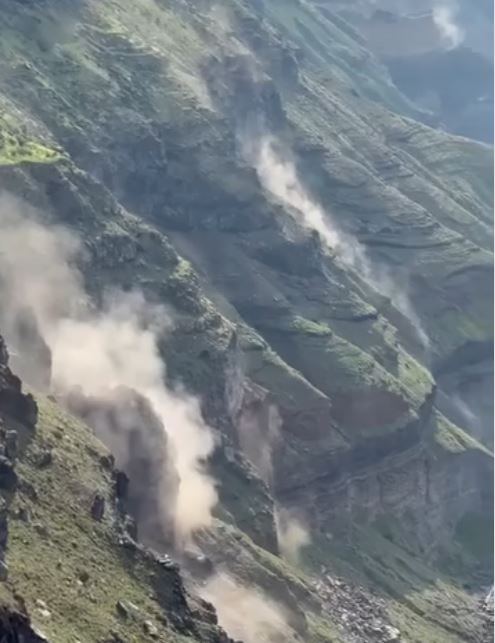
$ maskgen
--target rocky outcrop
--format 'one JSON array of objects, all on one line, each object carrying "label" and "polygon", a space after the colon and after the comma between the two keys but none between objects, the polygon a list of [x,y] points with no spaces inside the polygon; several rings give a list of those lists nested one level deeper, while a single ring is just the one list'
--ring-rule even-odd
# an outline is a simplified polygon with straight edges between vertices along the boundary
[{"label": "rocky outcrop", "polygon": [[23,381],[39,391],[44,392],[49,391],[51,379],[52,356],[49,348],[41,333],[34,312],[28,307],[18,309],[10,323],[9,344],[15,353],[11,356],[11,364],[13,369]]},{"label": "rocky outcrop", "polygon": [[[36,402],[30,394],[23,394],[21,380],[13,374],[9,367],[9,356],[4,339],[0,335],[0,581],[7,581],[8,569],[5,559],[6,549],[8,545],[9,515],[9,509],[19,482],[19,478],[15,468],[20,449],[21,435],[23,444],[32,437],[38,414]],[[8,637],[14,632],[22,633],[25,626],[20,616],[14,614],[7,617],[0,613],[0,630],[4,626],[7,641],[14,641],[18,639]],[[33,639],[27,638],[26,641],[38,641],[33,632]],[[9,626],[13,628],[10,634]]]},{"label": "rocky outcrop", "polygon": [[[218,620],[214,608],[192,595],[186,590],[179,565],[166,554],[159,554],[128,538],[122,538],[120,543],[134,564],[144,565],[151,573],[152,580],[151,585],[163,610],[161,621],[158,626],[170,625],[180,634],[205,643],[234,643],[218,625]],[[115,606],[124,621],[137,620],[141,622],[145,631],[151,629],[146,617],[136,606],[129,602],[120,600]]]},{"label": "rocky outcrop", "polygon": [[21,380],[17,376],[13,374],[8,365],[8,352],[4,340],[0,336],[0,415],[6,418],[11,418],[29,427],[34,427],[37,419],[37,409],[35,401],[31,395],[23,393]]},{"label": "rocky outcrop", "polygon": [[3,607],[0,610],[0,636],[2,641],[6,643],[48,643],[48,639],[43,635],[35,630],[30,622],[29,618],[25,615],[19,612]]}]

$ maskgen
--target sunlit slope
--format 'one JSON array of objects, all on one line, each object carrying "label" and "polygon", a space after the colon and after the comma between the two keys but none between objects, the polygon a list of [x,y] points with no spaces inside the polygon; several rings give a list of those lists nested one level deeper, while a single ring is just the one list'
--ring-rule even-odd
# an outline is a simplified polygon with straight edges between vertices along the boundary
[{"label": "sunlit slope", "polygon": [[[442,596],[455,605],[460,594],[474,610],[477,601],[458,588],[463,579],[477,587],[483,580],[469,575],[483,555],[476,545],[447,547],[446,576],[435,582],[441,549],[458,535],[473,544],[463,527],[472,509],[482,521],[482,489],[491,456],[462,429],[485,441],[491,409],[484,393],[493,374],[488,357],[492,351],[491,149],[423,126],[414,120],[416,113],[354,31],[329,12],[321,13],[304,2],[114,1],[21,3],[0,0],[0,187],[78,232],[88,255],[82,268],[93,296],[110,286],[141,290],[147,298],[170,307],[176,323],[161,347],[170,381],[180,381],[201,398],[204,414],[230,444],[237,440],[235,421],[246,382],[258,384],[280,413],[282,438],[274,456],[274,494],[311,512],[316,530],[331,532],[338,551],[334,553],[324,537],[321,555],[335,573],[349,574],[337,562],[345,559],[358,580],[377,586],[397,600],[396,622],[412,640],[462,641],[471,621],[435,620]],[[274,527],[270,495],[221,456],[214,464],[224,517],[234,531],[210,538],[212,552],[227,541],[230,560],[237,559],[237,529],[273,551]],[[296,206],[269,187],[243,143],[246,136],[258,144],[265,136],[272,140],[308,198],[343,241],[340,249],[332,248],[307,223]],[[481,429],[453,409],[451,400],[458,396],[483,411]],[[338,640],[332,619],[326,624],[313,615],[308,619],[316,641]],[[366,264],[342,259],[346,244],[365,254]],[[258,555],[244,542],[256,583],[261,584]],[[483,391],[483,401],[462,396],[467,385]],[[434,574],[415,564],[431,555]],[[452,405],[441,403],[435,380]],[[438,405],[455,423],[448,422],[433,406]],[[410,544],[403,531],[415,534]]]}]

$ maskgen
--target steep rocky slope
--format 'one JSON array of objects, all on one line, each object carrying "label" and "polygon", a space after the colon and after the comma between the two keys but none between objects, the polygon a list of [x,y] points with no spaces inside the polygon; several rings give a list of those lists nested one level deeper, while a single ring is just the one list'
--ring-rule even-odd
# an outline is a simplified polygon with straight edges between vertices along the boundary
[{"label": "steep rocky slope", "polygon": [[[382,544],[378,535],[364,534],[363,547],[353,546],[354,556],[364,556],[354,568],[339,562],[335,543],[320,541],[302,568],[293,566],[261,548],[235,528],[219,520],[196,541],[209,558],[188,552],[181,569],[165,554],[157,554],[134,543],[132,518],[124,512],[128,501],[124,474],[115,470],[113,458],[87,427],[45,398],[34,399],[22,393],[8,366],[6,349],[2,348],[1,418],[4,453],[2,467],[2,607],[1,632],[7,641],[171,641],[195,640],[228,643],[232,640],[218,627],[214,608],[191,591],[216,601],[220,619],[236,633],[248,633],[246,640],[326,641],[379,641],[412,640],[461,641],[468,625],[472,641],[481,640],[490,623],[477,597],[470,598],[447,578],[420,565],[412,553],[393,544],[388,534]],[[386,572],[382,581],[405,583],[404,569],[408,569],[407,585],[412,591],[407,603],[373,595],[364,571],[373,559],[373,573]],[[381,558],[385,541],[403,567],[400,577],[389,576],[392,568]],[[438,588],[424,596],[420,589],[423,583]],[[417,616],[431,609],[432,622]],[[373,558],[367,559],[370,545],[378,549]],[[204,584],[215,569],[215,582]],[[184,590],[184,578],[191,590]],[[433,614],[440,607],[446,613]],[[342,572],[348,580],[335,576]]]},{"label": "steep rocky slope", "polygon": [[[487,637],[478,601],[490,579],[492,364],[492,155],[489,147],[421,125],[422,114],[397,88],[357,32],[332,11],[294,0],[199,2],[154,0],[0,2],[0,183],[2,216],[32,217],[69,228],[85,250],[76,257],[85,295],[103,311],[106,289],[139,290],[151,305],[166,305],[171,324],[156,334],[169,387],[181,384],[200,399],[202,414],[217,436],[207,465],[216,482],[218,500],[213,521],[195,537],[199,553],[186,555],[175,547],[171,524],[162,532],[154,526],[157,477],[149,477],[150,494],[131,485],[155,459],[137,444],[141,459],[130,460],[108,431],[109,416],[117,436],[159,431],[151,413],[141,410],[130,428],[124,421],[140,403],[131,393],[124,405],[95,404],[93,387],[63,371],[92,405],[70,403],[58,380],[57,403],[44,401],[38,427],[19,468],[59,501],[55,512],[39,500],[48,533],[74,521],[79,531],[45,549],[43,534],[21,520],[14,522],[11,595],[21,596],[35,619],[37,597],[55,614],[42,629],[54,640],[100,640],[116,627],[115,604],[129,599],[148,619],[130,617],[117,636],[139,641],[144,620],[160,621],[166,639],[165,609],[171,637],[182,635],[174,617],[187,620],[183,635],[215,641],[211,616],[197,616],[183,597],[180,609],[156,591],[151,560],[139,558],[137,573],[112,538],[113,516],[95,526],[89,512],[68,516],[64,507],[81,502],[101,484],[110,507],[109,473],[98,465],[99,449],[87,428],[59,410],[59,404],[80,415],[108,446],[131,479],[129,510],[138,524],[131,536],[181,557],[190,590],[216,602],[220,619],[246,640],[363,641],[483,641]],[[19,323],[16,294],[39,267],[5,241],[0,252],[2,330],[12,347],[14,366],[41,395],[51,388],[49,351],[54,350],[55,370],[61,366],[43,306],[26,294],[34,323]],[[67,581],[56,561],[70,552],[69,569],[81,567],[80,548],[66,545],[81,538],[95,548],[93,569],[108,569],[107,586],[125,588],[125,597],[110,591],[103,602],[74,579],[74,597],[56,588]],[[250,597],[253,590],[275,605],[261,635],[232,622],[232,578]],[[284,559],[284,511],[306,545],[298,564]],[[60,423],[74,444],[39,473],[36,451],[60,440]],[[21,561],[38,560],[37,579],[50,585],[51,596],[42,598]],[[165,414],[162,423],[168,432],[177,417]],[[174,472],[166,477],[169,492],[177,484]],[[93,419],[105,415],[105,430]],[[166,447],[154,442],[154,456]]]},{"label": "steep rocky slope", "polygon": [[165,641],[201,640],[228,643],[229,639],[217,626],[209,605],[186,594],[178,569],[167,556],[159,556],[136,546],[126,536],[126,516],[121,507],[127,498],[119,482],[119,473],[114,469],[113,458],[93,436],[88,428],[65,414],[49,400],[36,400],[21,392],[20,383],[8,367],[8,354],[1,339],[0,417],[2,422],[2,465],[1,488],[3,505],[2,514],[2,613],[0,631],[4,641],[73,641],[77,640],[138,641],[148,638]]}]

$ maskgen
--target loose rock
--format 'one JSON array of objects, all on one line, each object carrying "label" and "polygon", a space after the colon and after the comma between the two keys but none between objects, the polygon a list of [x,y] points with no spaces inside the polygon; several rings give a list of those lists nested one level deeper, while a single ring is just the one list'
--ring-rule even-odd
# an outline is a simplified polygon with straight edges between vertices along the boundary
[{"label": "loose rock", "polygon": [[105,500],[103,496],[97,493],[93,501],[91,508],[91,515],[95,521],[100,521],[103,519],[105,510]]},{"label": "loose rock", "polygon": [[53,461],[53,453],[51,449],[46,449],[41,451],[37,458],[36,464],[40,468],[45,468],[51,465]]},{"label": "loose rock", "polygon": [[46,603],[42,600],[37,598],[36,602],[36,606],[37,610],[41,617],[47,619],[51,618],[51,613],[48,609]]},{"label": "loose rock", "polygon": [[114,485],[116,498],[119,500],[124,500],[127,498],[129,485],[129,479],[127,475],[122,471],[116,471],[114,478]]},{"label": "loose rock", "polygon": [[116,605],[117,612],[124,618],[128,618],[135,617],[139,614],[139,608],[130,601],[123,600],[119,600]]},{"label": "loose rock", "polygon": [[81,571],[79,575],[79,580],[84,584],[86,584],[89,580],[89,573],[86,571]]},{"label": "loose rock", "polygon": [[146,634],[153,638],[157,638],[159,634],[158,630],[154,624],[149,620],[145,620],[143,624],[143,629]]},{"label": "loose rock", "polygon": [[15,518],[19,520],[28,524],[30,523],[32,519],[32,515],[30,510],[27,506],[22,506],[17,509],[17,510],[14,515]]},{"label": "loose rock", "polygon": [[44,537],[48,537],[48,530],[45,525],[39,522],[35,522],[37,523],[33,523],[33,528],[39,535]]}]

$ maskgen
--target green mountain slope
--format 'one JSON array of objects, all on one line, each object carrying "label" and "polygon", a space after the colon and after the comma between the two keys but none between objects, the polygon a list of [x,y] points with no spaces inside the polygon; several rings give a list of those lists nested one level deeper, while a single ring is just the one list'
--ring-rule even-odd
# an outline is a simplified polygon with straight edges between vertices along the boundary
[{"label": "green mountain slope", "polygon": [[[153,0],[0,2],[0,214],[36,208],[40,222],[61,224],[76,234],[84,250],[79,260],[85,294],[98,307],[107,288],[141,291],[148,302],[166,306],[174,323],[158,338],[168,386],[180,384],[199,398],[204,419],[214,428],[217,443],[207,465],[217,482],[219,500],[213,524],[198,535],[196,545],[220,572],[275,602],[273,629],[288,628],[266,640],[367,641],[366,614],[380,614],[376,640],[390,640],[397,626],[404,641],[481,641],[487,639],[478,599],[490,582],[487,519],[490,510],[493,321],[492,314],[492,150],[487,146],[424,126],[414,105],[402,94],[353,28],[337,16],[301,0],[219,1]],[[112,539],[113,524],[94,525],[88,513],[70,515],[64,507],[82,502],[98,486],[109,496],[109,473],[98,469],[95,442],[88,429],[62,413],[60,392],[54,402],[44,402],[34,441],[17,464],[21,475],[56,501],[56,512],[40,497],[33,508],[55,539],[45,548],[43,536],[17,519],[11,523],[8,598],[22,596],[28,613],[52,641],[104,639],[112,629],[124,640],[142,640],[144,619],[159,627],[162,640],[220,636],[208,617],[182,605],[192,623],[183,633],[174,621],[175,605],[156,588],[152,568],[139,559],[136,571]],[[220,624],[237,628],[224,601],[225,576],[211,587],[187,559],[182,573],[193,597],[201,593],[217,604]],[[13,347],[13,368],[36,389],[32,352],[6,322],[11,303],[5,294],[0,307],[1,331]],[[297,516],[311,536],[297,564],[282,557],[280,514],[285,510]],[[46,472],[37,471],[32,450],[54,441],[61,422],[75,449],[63,449]],[[121,626],[114,607],[120,599],[137,604],[140,616]],[[76,582],[86,547],[98,584]],[[38,618],[37,597],[54,613],[46,625]],[[57,567],[58,558],[67,558],[75,579],[66,593],[65,563]],[[346,602],[360,603],[355,630]],[[50,585],[50,597],[38,596],[40,585]],[[53,350],[53,336],[43,338]]]}]

